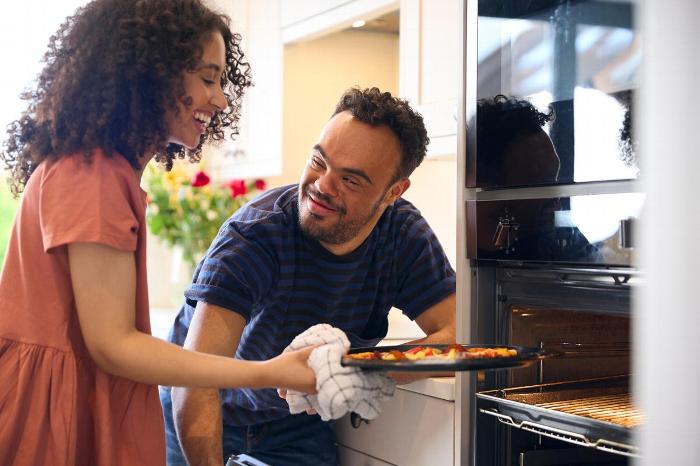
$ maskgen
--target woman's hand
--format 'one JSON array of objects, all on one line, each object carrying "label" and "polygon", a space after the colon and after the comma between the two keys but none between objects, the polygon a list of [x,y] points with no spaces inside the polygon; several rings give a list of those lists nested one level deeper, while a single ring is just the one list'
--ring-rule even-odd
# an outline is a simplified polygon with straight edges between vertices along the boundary
[{"label": "woman's hand", "polygon": [[311,394],[316,394],[316,381],[314,372],[308,365],[307,361],[310,354],[317,346],[312,346],[295,351],[291,351],[283,353],[278,356],[263,363],[265,367],[267,380],[270,380],[270,386],[277,387],[283,389],[290,389]]}]

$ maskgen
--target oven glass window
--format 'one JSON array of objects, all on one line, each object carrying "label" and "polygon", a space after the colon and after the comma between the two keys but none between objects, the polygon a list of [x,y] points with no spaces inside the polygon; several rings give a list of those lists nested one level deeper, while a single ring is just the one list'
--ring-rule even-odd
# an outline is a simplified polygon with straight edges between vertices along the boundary
[{"label": "oven glass window", "polygon": [[476,156],[475,171],[467,176],[470,186],[489,188],[572,183],[637,178],[638,170],[632,127],[633,99],[641,56],[640,38],[633,26],[634,10],[630,1],[517,0],[480,0],[478,23],[478,72],[476,122],[473,117],[468,124],[476,126]]}]

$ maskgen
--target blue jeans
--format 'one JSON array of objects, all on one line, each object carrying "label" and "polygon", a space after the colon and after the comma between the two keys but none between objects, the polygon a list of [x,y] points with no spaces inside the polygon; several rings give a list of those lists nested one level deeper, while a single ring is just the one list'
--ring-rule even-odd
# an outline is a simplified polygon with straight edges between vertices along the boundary
[{"label": "blue jeans", "polygon": [[[338,463],[336,439],[330,423],[324,422],[316,415],[299,414],[288,416],[282,419],[249,426],[223,426],[223,436],[222,443],[224,456],[222,465],[232,454],[245,454],[272,466],[297,466],[301,465],[336,466]],[[188,466],[178,442],[173,421],[170,389],[161,387],[160,395],[164,416],[166,436],[167,466]]]}]

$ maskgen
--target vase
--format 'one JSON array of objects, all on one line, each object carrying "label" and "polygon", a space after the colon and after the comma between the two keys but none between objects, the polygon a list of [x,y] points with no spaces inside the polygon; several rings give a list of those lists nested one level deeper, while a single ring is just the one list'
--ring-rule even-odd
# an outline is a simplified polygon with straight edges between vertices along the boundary
[{"label": "vase", "polygon": [[171,292],[170,295],[171,306],[179,309],[184,302],[184,292],[191,282],[193,273],[193,268],[188,261],[184,260],[183,251],[182,247],[176,245],[171,250],[170,285]]}]

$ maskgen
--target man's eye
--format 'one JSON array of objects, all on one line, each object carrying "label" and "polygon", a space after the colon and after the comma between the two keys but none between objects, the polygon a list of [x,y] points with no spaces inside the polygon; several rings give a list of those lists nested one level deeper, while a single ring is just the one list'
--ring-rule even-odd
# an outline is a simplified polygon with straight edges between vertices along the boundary
[{"label": "man's eye", "polygon": [[345,177],[344,179],[346,183],[350,184],[352,186],[358,186],[359,184],[356,179],[349,177]]}]

